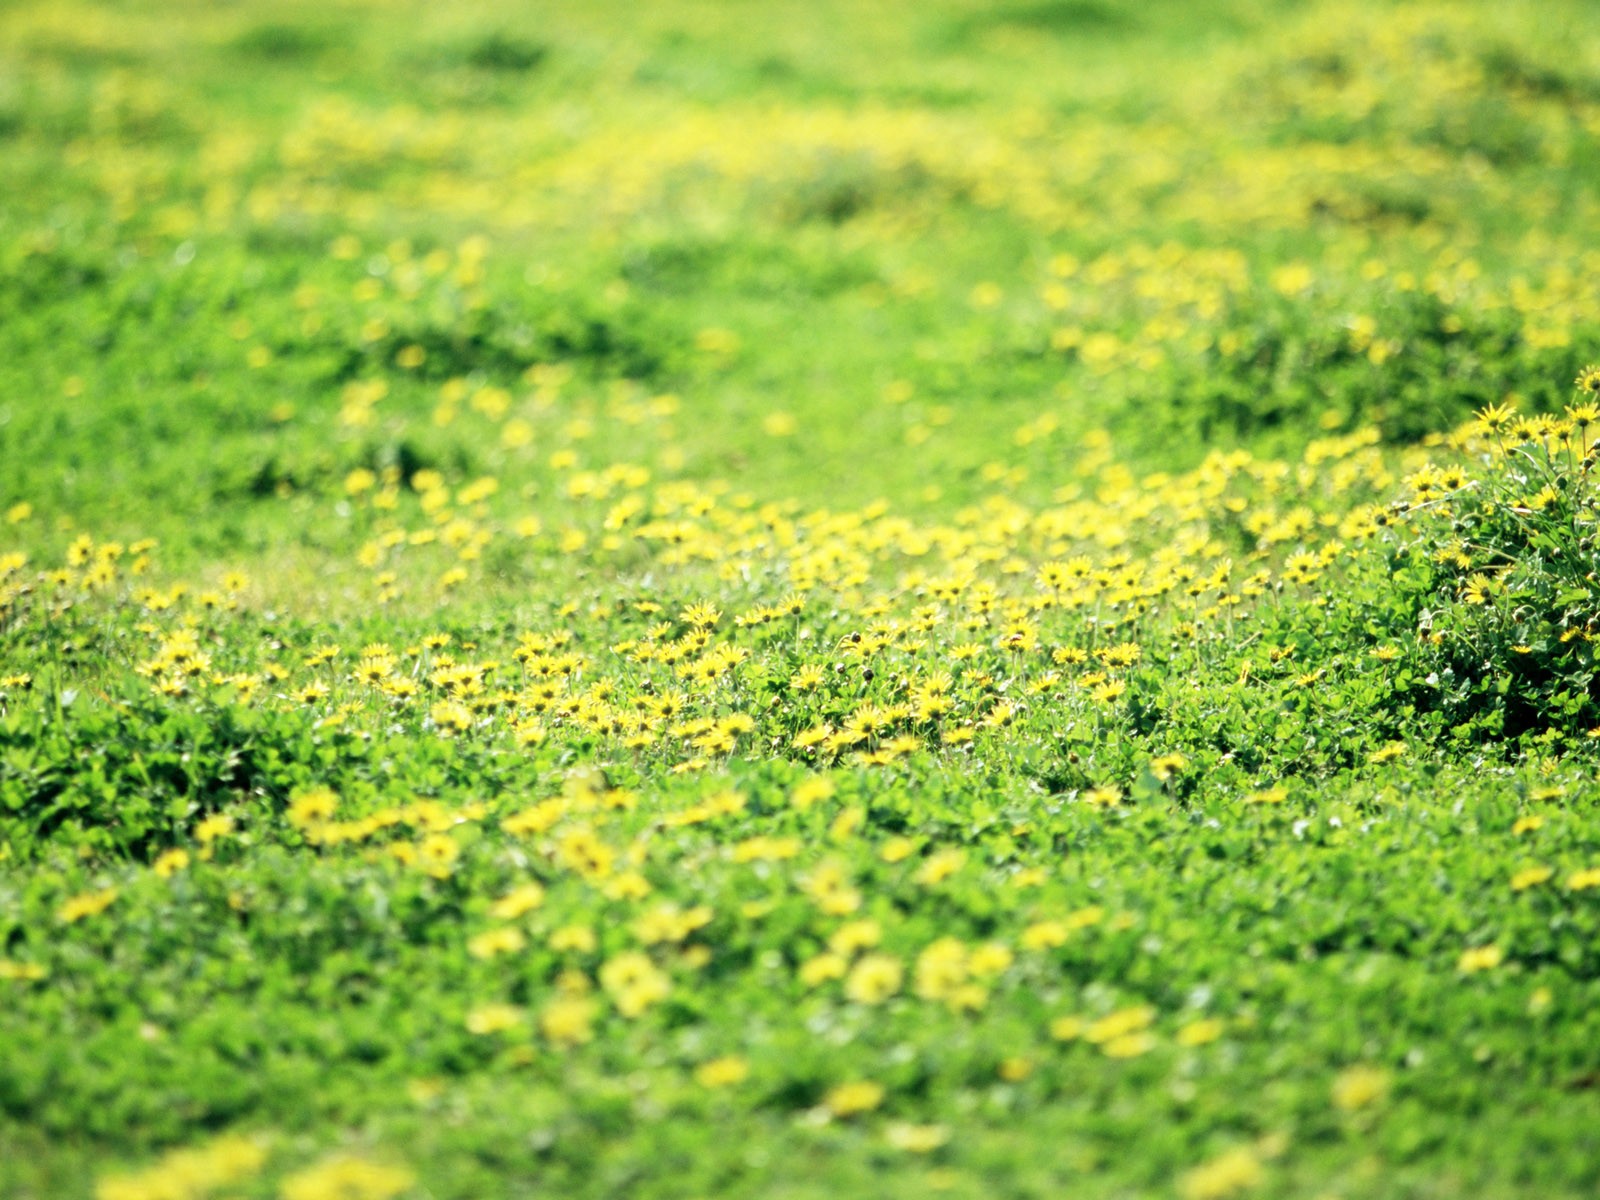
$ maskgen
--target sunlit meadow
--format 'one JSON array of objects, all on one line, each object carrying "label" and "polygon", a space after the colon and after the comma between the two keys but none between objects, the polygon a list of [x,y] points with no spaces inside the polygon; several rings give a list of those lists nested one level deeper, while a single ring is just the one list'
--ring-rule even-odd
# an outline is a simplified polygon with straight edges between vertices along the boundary
[{"label": "sunlit meadow", "polygon": [[22,1200],[483,1200],[495,1197],[1590,1197],[1600,1190],[1600,485],[1600,36],[1586,3],[1019,2],[550,4],[11,2],[0,17],[0,1196]]}]

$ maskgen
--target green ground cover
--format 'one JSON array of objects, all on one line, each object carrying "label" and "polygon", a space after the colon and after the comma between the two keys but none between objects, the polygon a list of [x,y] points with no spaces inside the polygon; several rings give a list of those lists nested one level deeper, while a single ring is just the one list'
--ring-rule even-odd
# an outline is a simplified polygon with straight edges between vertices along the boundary
[{"label": "green ground cover", "polygon": [[0,1194],[131,1200],[680,1196],[1591,1197],[1600,1186],[1600,697],[1593,644],[1600,635],[1600,449],[1600,45],[1589,5],[1176,3],[374,4],[56,3],[0,4]]}]

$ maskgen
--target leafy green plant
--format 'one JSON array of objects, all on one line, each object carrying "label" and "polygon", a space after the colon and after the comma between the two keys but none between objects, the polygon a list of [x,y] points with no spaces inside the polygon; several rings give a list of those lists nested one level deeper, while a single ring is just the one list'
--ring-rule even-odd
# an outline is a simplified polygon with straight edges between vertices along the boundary
[{"label": "leafy green plant", "polygon": [[1560,417],[1518,417],[1506,406],[1489,406],[1478,415],[1466,467],[1424,468],[1412,476],[1398,526],[1413,537],[1402,552],[1429,560],[1429,581],[1418,634],[1440,707],[1452,724],[1479,736],[1514,739],[1555,733],[1575,739],[1600,724],[1600,691],[1592,647],[1600,605],[1600,558],[1594,539],[1600,508],[1591,471],[1599,457],[1591,431],[1600,415],[1593,398],[1600,386],[1600,372],[1590,367],[1577,378],[1580,399]]}]

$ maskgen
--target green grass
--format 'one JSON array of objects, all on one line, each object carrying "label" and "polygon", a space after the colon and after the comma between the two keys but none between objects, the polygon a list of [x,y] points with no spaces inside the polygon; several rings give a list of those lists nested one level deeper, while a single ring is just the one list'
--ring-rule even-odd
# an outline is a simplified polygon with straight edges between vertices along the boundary
[{"label": "green grass", "polygon": [[634,1196],[1575,1197],[1600,1185],[1600,827],[1596,823],[1600,503],[1591,480],[1599,351],[1600,47],[1583,6],[1094,3],[750,6],[680,2],[650,6],[13,4],[0,8],[0,1195],[115,1199]]}]

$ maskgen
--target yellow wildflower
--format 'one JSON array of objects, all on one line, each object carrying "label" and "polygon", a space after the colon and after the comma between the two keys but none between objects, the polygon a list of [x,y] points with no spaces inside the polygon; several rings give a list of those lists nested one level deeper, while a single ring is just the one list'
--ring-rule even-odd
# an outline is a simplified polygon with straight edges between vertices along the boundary
[{"label": "yellow wildflower", "polygon": [[1347,1112],[1353,1112],[1381,1101],[1387,1093],[1390,1085],[1390,1078],[1387,1072],[1369,1065],[1359,1064],[1348,1068],[1339,1074],[1332,1085],[1331,1095],[1335,1106]]},{"label": "yellow wildflower", "polygon": [[1503,960],[1504,954],[1500,946],[1492,945],[1466,949],[1461,955],[1457,964],[1457,969],[1460,973],[1467,974],[1491,970],[1499,966]]},{"label": "yellow wildflower", "polygon": [[880,1105],[885,1095],[885,1089],[879,1084],[868,1081],[852,1081],[835,1086],[824,1096],[823,1107],[835,1117],[845,1118],[873,1110]]},{"label": "yellow wildflower", "polygon": [[745,1059],[735,1056],[728,1056],[707,1061],[696,1068],[694,1075],[697,1082],[705,1088],[714,1089],[736,1085],[746,1080],[749,1074],[749,1066]]}]

